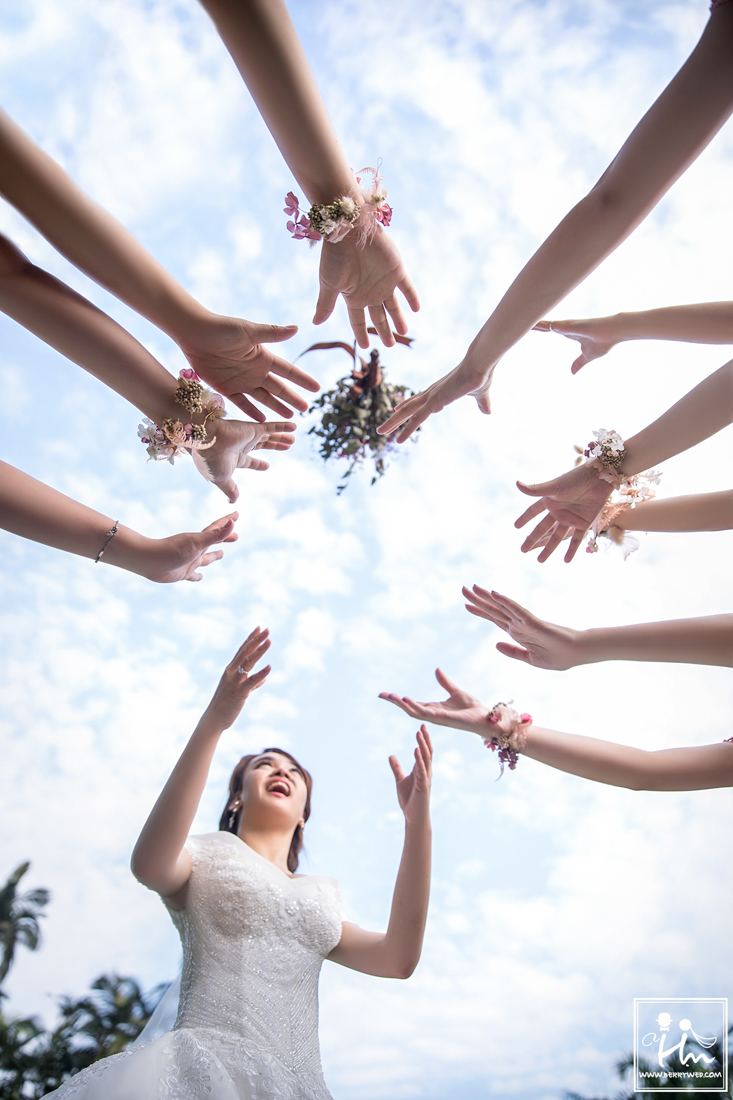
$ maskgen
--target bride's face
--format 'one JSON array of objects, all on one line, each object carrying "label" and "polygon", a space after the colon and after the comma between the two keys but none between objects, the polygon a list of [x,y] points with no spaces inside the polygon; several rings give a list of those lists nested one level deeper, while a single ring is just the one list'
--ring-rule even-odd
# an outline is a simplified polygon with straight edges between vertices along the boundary
[{"label": "bride's face", "polygon": [[260,817],[263,813],[275,823],[296,827],[303,817],[307,795],[305,779],[299,767],[287,757],[278,753],[263,753],[250,763],[243,775],[242,800],[242,824],[253,817]]}]

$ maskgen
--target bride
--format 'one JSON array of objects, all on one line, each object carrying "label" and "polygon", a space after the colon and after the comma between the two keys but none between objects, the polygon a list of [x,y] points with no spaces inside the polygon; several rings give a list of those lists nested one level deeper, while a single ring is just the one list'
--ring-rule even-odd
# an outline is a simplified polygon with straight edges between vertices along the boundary
[{"label": "bride", "polygon": [[219,833],[188,837],[220,735],[235,722],[248,695],[264,683],[271,666],[249,675],[269,647],[268,631],[257,628],[238,650],[150,814],[132,855],[133,874],[161,896],[183,941],[183,965],[178,1015],[172,1031],[153,1041],[96,1063],[64,1083],[52,1096],[82,1100],[204,1100],[330,1100],[319,1063],[317,986],[320,967],[325,958],[371,975],[407,979],[419,961],[428,905],[430,870],[429,800],[432,748],[425,726],[418,732],[413,771],[406,777],[394,756],[390,760],[405,821],[405,842],[386,933],[368,932],[343,919],[337,880],[324,875],[295,875],[311,798],[312,776],[288,753],[276,748],[242,758],[234,770]]}]

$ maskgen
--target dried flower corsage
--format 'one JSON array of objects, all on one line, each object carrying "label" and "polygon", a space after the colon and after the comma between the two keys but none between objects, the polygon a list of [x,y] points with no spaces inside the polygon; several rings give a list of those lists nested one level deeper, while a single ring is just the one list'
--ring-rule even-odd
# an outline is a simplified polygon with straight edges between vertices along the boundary
[{"label": "dried flower corsage", "polygon": [[617,432],[604,429],[598,429],[593,432],[595,440],[588,444],[583,453],[586,458],[588,465],[593,466],[599,478],[609,482],[618,490],[624,478],[618,472],[618,468],[623,462],[626,453],[623,439]]},{"label": "dried flower corsage", "polygon": [[[311,426],[308,433],[321,439],[319,454],[326,461],[333,459],[347,459],[351,463],[336,491],[339,496],[347,486],[347,480],[357,466],[371,459],[374,463],[375,473],[371,481],[372,486],[385,473],[387,454],[397,450],[393,433],[388,436],[378,434],[377,428],[389,418],[397,405],[414,393],[408,386],[386,382],[378,351],[373,349],[367,362],[356,354],[356,346],[336,341],[315,344],[301,354],[317,350],[343,349],[351,356],[354,366],[351,374],[338,380],[335,388],[322,394],[309,408],[308,413],[319,412],[320,420]],[[409,347],[413,339],[394,333],[396,342]],[[369,327],[368,332],[376,335],[376,329]]]},{"label": "dried flower corsage", "polygon": [[[351,196],[345,195],[326,205],[313,204],[306,215],[299,209],[299,201],[292,191],[286,195],[284,211],[290,219],[287,223],[287,228],[295,240],[308,239],[312,245],[321,238],[331,243],[338,243],[355,227],[359,244],[364,244],[374,234],[378,223],[386,227],[391,223],[392,209],[386,201],[387,193],[381,186],[382,177],[377,169],[365,167],[355,176],[361,203]],[[371,174],[371,182],[362,186],[362,176],[366,173]]]},{"label": "dried flower corsage", "polygon": [[204,421],[200,424],[182,423],[179,419],[167,418],[160,427],[146,417],[138,428],[138,436],[146,446],[150,459],[160,461],[166,460],[173,464],[176,457],[188,455],[192,450],[209,449],[216,441],[216,436],[209,441],[206,426],[208,421],[226,416],[224,402],[221,396],[204,388],[198,375],[191,368],[180,371],[178,384],[173,398],[192,414],[204,414]]},{"label": "dried flower corsage", "polygon": [[622,548],[624,560],[640,546],[638,540],[615,524],[618,517],[630,508],[634,508],[641,501],[654,499],[658,485],[662,475],[661,471],[652,470],[622,479],[620,485],[605,506],[590,528],[590,534],[586,548],[586,553],[594,553],[598,551],[598,538],[605,538]]},{"label": "dried flower corsage", "polygon": [[494,729],[491,734],[481,735],[488,749],[498,752],[498,757],[501,767],[499,778],[503,775],[505,763],[513,771],[516,767],[518,756],[527,746],[527,729],[533,722],[532,716],[527,713],[519,713],[506,703],[497,703],[487,715],[487,721]]}]

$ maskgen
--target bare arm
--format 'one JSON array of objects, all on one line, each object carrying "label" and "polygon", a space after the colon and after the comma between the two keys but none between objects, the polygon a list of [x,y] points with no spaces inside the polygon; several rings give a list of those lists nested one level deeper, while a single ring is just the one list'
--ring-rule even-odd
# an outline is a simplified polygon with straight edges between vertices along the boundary
[{"label": "bare arm", "polygon": [[264,421],[264,414],[248,399],[247,394],[281,415],[290,416],[290,405],[304,412],[309,403],[279,380],[283,378],[314,392],[319,388],[316,381],[299,369],[273,355],[262,343],[288,339],[296,333],[296,326],[257,325],[241,319],[222,317],[210,312],[187,293],[120,223],[83,193],[54,160],[41,150],[4,112],[0,111],[0,194],[23,214],[62,255],[102,286],[171,336],[179,345],[199,375],[251,417]]},{"label": "bare arm", "polygon": [[733,667],[733,614],[581,630],[576,630],[544,621],[504,595],[475,586],[462,589],[468,612],[493,623],[506,632],[516,644],[498,642],[497,649],[503,654],[536,667],[563,670],[580,665],[615,660],[694,663]]},{"label": "bare arm", "polygon": [[572,365],[572,373],[576,373],[589,362],[605,355],[618,343],[636,340],[662,340],[709,344],[733,344],[733,302],[714,302],[668,307],[637,312],[625,312],[605,317],[585,319],[540,321],[534,327],[535,331],[548,332],[564,336],[580,344],[581,353]]},{"label": "bare arm", "polygon": [[431,830],[429,812],[432,746],[424,725],[418,733],[414,769],[410,776],[405,776],[395,757],[389,759],[397,782],[398,797],[405,816],[405,838],[402,857],[395,886],[389,923],[386,933],[371,933],[350,922],[344,922],[341,941],[329,956],[331,960],[353,969],[377,976],[405,979],[412,974],[420,958],[429,901],[431,856]]},{"label": "bare arm", "polygon": [[[263,683],[271,669],[269,665],[249,677],[249,672],[269,648],[268,631],[257,628],[246,640],[225,670],[216,691],[148,817],[132,854],[131,867],[136,879],[165,897],[177,895],[187,882],[191,872],[190,855],[184,847],[207,779],[213,755],[221,735],[236,720],[249,694]],[[237,672],[238,666],[246,670],[245,676]]]},{"label": "bare arm", "polygon": [[469,348],[461,364],[422,393],[402,404],[380,430],[385,435],[402,425],[397,441],[403,442],[427,417],[467,393],[475,396],[482,412],[491,412],[488,395],[493,369],[504,354],[626,239],[706,147],[733,111],[733,8],[726,3],[714,11],[693,53],[637,126],[593,189],[572,209],[523,268]]},{"label": "bare arm", "polygon": [[[99,379],[160,425],[167,419],[203,423],[204,414],[191,414],[175,401],[176,380],[135,338],[107,315],[60,281],[32,264],[10,241],[0,235],[0,309],[68,358]],[[238,490],[232,476],[236,468],[268,469],[267,463],[250,455],[256,449],[287,450],[292,443],[295,424],[288,422],[257,423],[218,420],[213,428],[209,425],[209,437],[216,440],[213,446],[196,454],[196,464],[203,475],[216,484],[233,503],[238,498]]]},{"label": "bare arm", "polygon": [[[231,55],[291,171],[311,203],[328,204],[347,194],[363,202],[355,186],[355,179],[342,150],[307,59],[283,0],[201,0]],[[407,325],[394,291],[399,287],[413,310],[419,309],[419,301],[398,252],[387,233],[377,226],[373,239],[363,247],[358,247],[353,232],[337,244],[323,243],[321,257],[321,288],[314,323],[320,324],[329,317],[341,292],[348,306],[351,323],[361,347],[369,346],[364,310],[366,306],[383,342],[390,347],[394,342],[387,313],[399,334],[407,333]]]},{"label": "bare arm", "polygon": [[24,538],[93,560],[109,541],[101,559],[102,564],[113,565],[160,583],[182,580],[199,581],[202,575],[197,570],[222,557],[223,551],[209,551],[212,544],[236,541],[234,526],[237,513],[214,522],[201,532],[181,534],[162,539],[150,539],[121,524],[110,542],[108,536],[115,521],[68,497],[7,464],[0,461],[0,527]]},{"label": "bare arm", "polygon": [[[531,725],[524,729],[526,744],[520,753],[540,762],[586,779],[634,790],[674,791],[706,789],[733,786],[733,744],[724,743],[704,746],[650,752],[593,738],[558,732]],[[449,693],[448,699],[441,702],[422,703],[390,693],[380,695],[414,718],[475,733],[485,740],[494,727],[488,723],[489,707],[454,684],[438,669],[437,680]]]},{"label": "bare arm", "polygon": [[624,530],[672,532],[712,531],[733,529],[733,490],[643,501],[633,507],[628,507],[614,519],[614,525]]}]

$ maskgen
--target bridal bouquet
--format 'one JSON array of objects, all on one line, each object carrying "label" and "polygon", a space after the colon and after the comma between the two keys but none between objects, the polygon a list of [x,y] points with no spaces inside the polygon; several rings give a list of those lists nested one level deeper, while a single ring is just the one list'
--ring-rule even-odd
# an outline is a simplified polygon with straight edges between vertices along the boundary
[{"label": "bridal bouquet", "polygon": [[[373,349],[367,362],[356,355],[356,348],[342,342],[316,343],[305,352],[341,348],[351,356],[354,363],[353,373],[338,380],[334,389],[324,393],[312,404],[308,411],[322,413],[319,421],[310,428],[308,433],[321,439],[319,454],[325,461],[333,459],[347,459],[350,465],[336,491],[339,495],[347,486],[347,481],[356,467],[367,461],[373,461],[375,473],[371,480],[372,485],[385,474],[387,454],[397,449],[392,434],[387,436],[377,434],[377,428],[388,419],[397,405],[415,392],[407,386],[386,382],[378,351]],[[413,339],[395,334],[395,340],[409,347]]]}]

